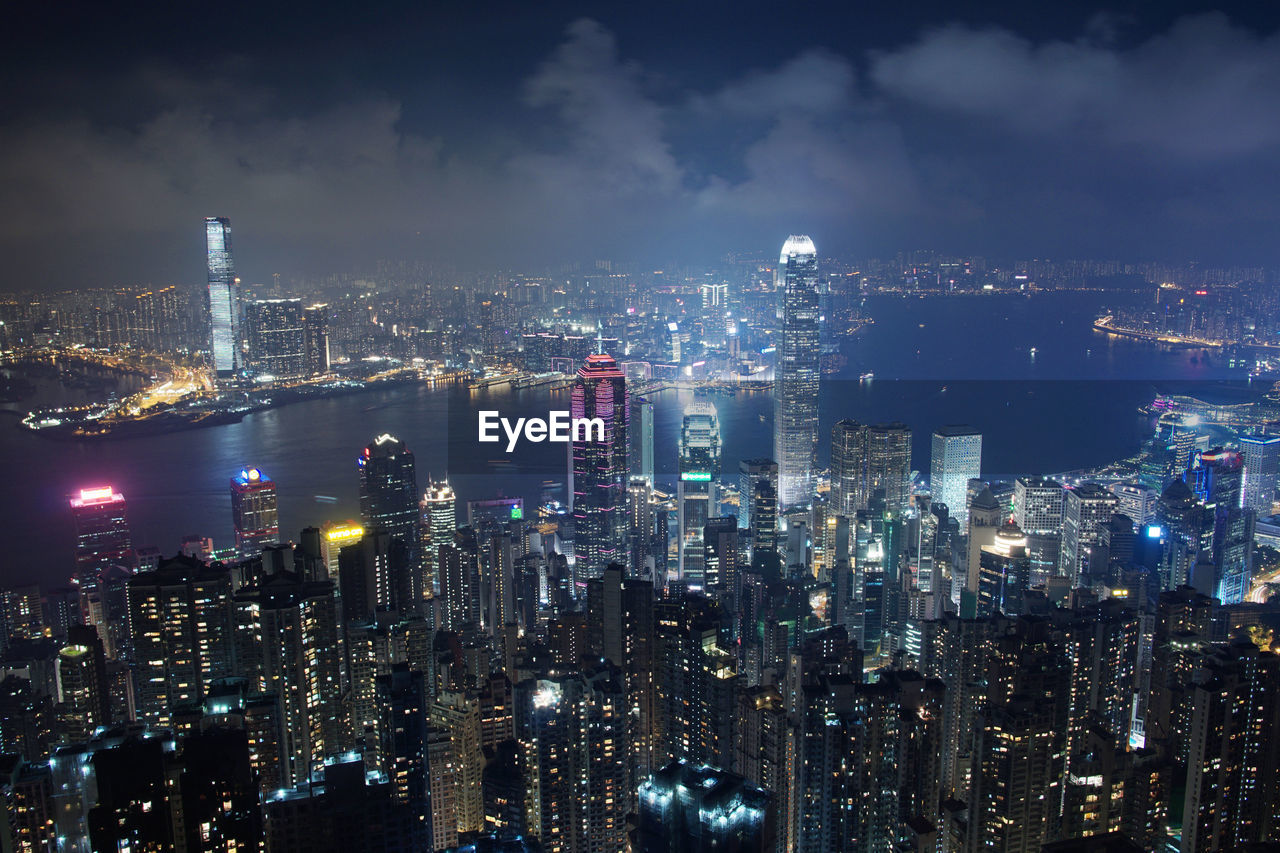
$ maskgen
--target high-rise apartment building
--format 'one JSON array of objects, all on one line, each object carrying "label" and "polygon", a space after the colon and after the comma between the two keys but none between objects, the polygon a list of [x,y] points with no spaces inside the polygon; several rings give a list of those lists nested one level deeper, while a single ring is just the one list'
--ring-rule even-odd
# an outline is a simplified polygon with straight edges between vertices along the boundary
[{"label": "high-rise apartment building", "polygon": [[302,379],[309,375],[303,303],[300,299],[270,299],[249,302],[246,306],[244,323],[248,345],[248,367],[259,382]]}]

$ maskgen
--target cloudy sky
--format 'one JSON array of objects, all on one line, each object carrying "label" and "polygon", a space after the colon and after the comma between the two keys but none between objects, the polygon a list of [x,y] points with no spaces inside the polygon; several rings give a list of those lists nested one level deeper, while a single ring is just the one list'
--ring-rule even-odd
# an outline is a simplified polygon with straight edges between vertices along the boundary
[{"label": "cloudy sky", "polygon": [[245,279],[349,269],[389,256],[486,269],[613,257],[655,263],[713,261],[728,250],[772,249],[790,231],[810,232],[825,252],[880,256],[916,246],[993,255],[1197,259],[1218,263],[1280,264],[1280,10],[1187,3],[1003,4],[957,11],[953,3],[390,3],[371,11],[353,5],[226,3],[198,4],[25,4],[10,11],[0,43],[0,246],[4,289],[201,280],[203,215],[230,215]]}]

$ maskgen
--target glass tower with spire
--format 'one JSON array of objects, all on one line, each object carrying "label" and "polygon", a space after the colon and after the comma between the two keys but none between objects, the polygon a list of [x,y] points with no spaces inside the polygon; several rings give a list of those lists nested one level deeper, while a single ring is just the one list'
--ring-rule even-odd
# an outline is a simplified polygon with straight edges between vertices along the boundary
[{"label": "glass tower with spire", "polygon": [[774,402],[774,433],[775,455],[779,468],[779,504],[785,509],[809,504],[813,500],[817,442],[820,365],[820,342],[817,257],[814,242],[807,236],[791,235],[783,245],[777,272],[778,284],[782,292],[781,331],[777,353]]}]

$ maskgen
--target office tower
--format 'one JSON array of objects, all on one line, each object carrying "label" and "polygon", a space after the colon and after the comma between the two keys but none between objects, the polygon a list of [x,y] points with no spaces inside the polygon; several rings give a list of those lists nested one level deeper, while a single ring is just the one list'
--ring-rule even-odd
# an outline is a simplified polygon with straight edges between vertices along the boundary
[{"label": "office tower", "polygon": [[739,516],[739,526],[749,530],[753,554],[758,551],[776,552],[778,523],[777,485],[778,471],[777,462],[767,459],[751,459],[740,462],[739,491],[740,495]]},{"label": "office tower", "polygon": [[419,504],[420,514],[421,549],[424,567],[423,590],[437,596],[440,592],[439,561],[438,551],[441,544],[452,544],[457,525],[456,512],[457,496],[447,480],[431,481]]},{"label": "office tower", "polygon": [[1016,523],[1007,522],[997,528],[991,543],[981,546],[979,555],[976,613],[979,618],[986,618],[998,613],[1017,616],[1025,612],[1025,595],[1030,590],[1031,567],[1026,537]]},{"label": "office tower", "polygon": [[1187,471],[1187,480],[1198,498],[1212,514],[1214,527],[1211,558],[1213,568],[1212,591],[1225,605],[1244,602],[1250,590],[1252,578],[1252,555],[1256,516],[1252,509],[1242,507],[1245,478],[1242,454],[1218,448],[1195,454],[1192,467]]},{"label": "office tower", "polygon": [[526,825],[529,833],[539,839],[545,853],[615,853],[626,848],[626,819],[632,799],[629,741],[632,729],[621,670],[607,665],[592,670],[535,678],[521,685],[517,699],[517,736],[524,749],[526,780]]},{"label": "office tower", "polygon": [[1077,487],[1066,491],[1063,508],[1063,529],[1060,568],[1061,574],[1072,579],[1072,587],[1087,586],[1095,580],[1102,580],[1106,567],[1093,565],[1096,561],[1094,551],[1099,542],[1101,530],[1115,511],[1118,501],[1114,494],[1096,483],[1087,482]]},{"label": "office tower", "polygon": [[677,489],[678,527],[678,555],[679,577],[692,589],[702,589],[705,583],[703,560],[703,531],[707,523],[716,513],[720,467],[720,432],[717,411],[709,402],[697,401],[685,407],[679,450],[679,479]]},{"label": "office tower", "polygon": [[1039,477],[1022,477],[1015,481],[1013,507],[1014,511],[1013,520],[1027,538],[1027,554],[1031,564],[1031,584],[1038,587],[1058,573],[1061,545],[1064,493],[1063,485],[1055,480]]},{"label": "office tower", "polygon": [[415,612],[422,602],[416,586],[418,574],[409,561],[408,549],[403,540],[393,537],[387,531],[371,531],[365,533],[356,543],[343,547],[339,553],[338,581],[344,620],[350,625],[373,621],[376,613],[394,611]]},{"label": "office tower", "polygon": [[599,419],[603,424],[603,441],[586,429],[571,442],[572,511],[574,526],[574,595],[580,594],[580,587],[589,578],[598,576],[609,563],[620,560],[626,544],[626,500],[629,403],[624,376],[612,356],[601,353],[590,355],[578,370],[571,394],[571,414],[574,419]]},{"label": "office tower", "polygon": [[1265,517],[1271,514],[1278,479],[1280,475],[1280,436],[1252,435],[1242,435],[1239,440],[1243,461],[1243,485],[1242,508],[1254,510],[1258,517]]},{"label": "office tower", "polygon": [[831,448],[831,470],[830,505],[834,514],[852,516],[859,509],[866,509],[860,502],[865,492],[866,476],[865,425],[849,419],[842,419],[833,426]]},{"label": "office tower", "polygon": [[233,526],[237,552],[244,557],[257,556],[265,546],[279,544],[279,531],[277,497],[275,483],[257,468],[246,468],[230,479],[230,485]]},{"label": "office tower", "polygon": [[629,848],[637,853],[708,853],[726,851],[737,853],[765,853],[774,849],[776,830],[771,795],[736,774],[708,766],[694,766],[678,760],[655,772],[639,789],[640,814],[635,843]]},{"label": "office tower", "polygon": [[1280,801],[1280,740],[1275,736],[1280,727],[1280,657],[1245,640],[1218,651],[1204,662],[1205,677],[1194,687],[1181,851],[1188,852],[1249,849],[1249,844],[1278,840],[1277,805]]},{"label": "office tower", "polygon": [[205,220],[208,260],[208,290],[211,339],[212,365],[218,377],[223,379],[232,378],[240,367],[240,312],[238,288],[239,280],[235,277],[229,218],[208,216]]},{"label": "office tower", "polygon": [[321,554],[328,579],[334,582],[336,587],[341,591],[340,570],[340,554],[342,549],[358,542],[363,538],[365,530],[361,524],[353,520],[338,522],[325,522],[321,528]]},{"label": "office tower", "polygon": [[642,396],[632,400],[632,410],[633,422],[631,432],[632,439],[631,456],[631,476],[643,478],[651,487],[655,481],[654,432],[654,410],[652,402]]},{"label": "office tower", "polygon": [[933,503],[946,505],[952,518],[957,520],[960,532],[965,535],[968,531],[968,510],[966,497],[969,480],[981,478],[982,434],[968,427],[957,425],[947,425],[933,432],[932,443],[930,484]]},{"label": "office tower", "polygon": [[[1185,585],[1193,585],[1195,580],[1194,571],[1202,554],[1212,552],[1215,525],[1212,511],[1201,503],[1182,479],[1175,479],[1166,486],[1157,505],[1155,525],[1147,527],[1147,535],[1161,541],[1162,549],[1159,567],[1162,590],[1173,590]],[[1212,579],[1208,579],[1203,590],[1206,594],[1213,594]]]},{"label": "office tower", "polygon": [[793,235],[783,245],[778,267],[776,289],[782,292],[781,323],[777,356],[774,408],[774,457],[779,465],[778,501],[783,510],[811,503],[814,496],[814,470],[816,463],[820,370],[818,279],[816,250],[810,237]]},{"label": "office tower", "polygon": [[[366,447],[357,461],[360,474],[360,495],[362,520],[366,529],[384,531],[403,542],[407,550],[409,565],[416,570],[419,564],[420,535],[419,530],[419,495],[413,454],[401,440],[388,434],[382,434]],[[417,589],[417,598],[421,598],[420,577],[414,584]],[[414,606],[407,601],[401,601],[398,606],[405,608]]]},{"label": "office tower", "polygon": [[279,696],[281,730],[287,734],[280,772],[284,788],[301,784],[321,769],[325,758],[345,748],[341,703],[340,653],[334,584],[329,581],[309,581],[287,569],[264,577],[236,592],[233,599],[237,673],[248,678],[259,692],[274,692]]},{"label": "office tower", "polygon": [[258,382],[304,379],[309,375],[303,305],[300,299],[251,300],[246,306],[244,323],[248,347],[248,367]]},{"label": "office tower", "polygon": [[132,554],[132,543],[126,515],[125,497],[109,486],[82,489],[70,499],[76,537],[76,573],[92,573],[129,560]]},{"label": "office tower", "polygon": [[837,514],[852,516],[858,510],[867,508],[871,499],[878,495],[890,510],[900,512],[906,509],[911,497],[911,431],[904,423],[864,425],[845,418],[833,426],[831,458],[832,476],[830,505]]},{"label": "office tower", "polygon": [[1160,492],[1137,482],[1116,483],[1110,487],[1117,498],[1117,511],[1129,517],[1139,528],[1154,520]]},{"label": "office tower", "polygon": [[136,574],[126,582],[129,611],[129,623],[137,677],[136,704],[138,721],[156,727],[170,726],[172,710],[180,703],[201,700],[213,680],[233,675],[231,599],[231,576],[221,565],[208,566],[192,558],[181,556],[162,561],[156,570]]},{"label": "office tower", "polygon": [[304,308],[302,321],[304,360],[306,375],[313,377],[327,374],[330,369],[330,356],[328,318],[328,306],[324,304],[316,304]]},{"label": "office tower", "polygon": [[100,647],[96,650],[87,645],[66,645],[60,650],[58,658],[59,712],[59,727],[63,743],[87,740],[95,729],[110,722],[104,711],[106,704],[106,688],[103,663],[94,652],[101,653]]}]

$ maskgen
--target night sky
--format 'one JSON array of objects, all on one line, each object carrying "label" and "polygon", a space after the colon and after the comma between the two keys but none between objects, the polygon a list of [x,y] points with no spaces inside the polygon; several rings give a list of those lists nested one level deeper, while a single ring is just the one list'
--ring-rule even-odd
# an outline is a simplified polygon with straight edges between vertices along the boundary
[{"label": "night sky", "polygon": [[1276,265],[1280,259],[1280,4],[1207,5],[1187,3],[1050,4],[858,3],[389,3],[369,11],[354,3],[9,4],[0,33],[0,289],[202,281],[203,215],[232,217],[239,270],[247,281],[364,268],[378,258],[410,259],[480,271],[609,257],[654,264],[714,261],[730,250],[773,250],[789,232],[809,232],[824,253],[885,256],[918,246],[995,256],[1108,257]]}]

